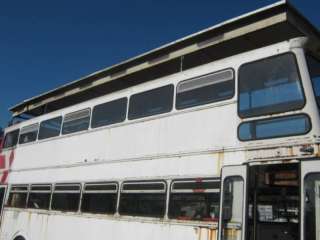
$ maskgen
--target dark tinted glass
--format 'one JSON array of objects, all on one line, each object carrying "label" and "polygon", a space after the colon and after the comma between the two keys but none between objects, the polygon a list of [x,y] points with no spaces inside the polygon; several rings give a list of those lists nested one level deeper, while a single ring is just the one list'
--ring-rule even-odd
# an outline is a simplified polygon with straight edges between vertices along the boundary
[{"label": "dark tinted glass", "polygon": [[239,115],[244,118],[249,117],[274,113],[281,112],[285,112],[302,108],[304,105],[304,97],[299,74],[294,54],[289,53],[284,55],[281,55],[247,64],[240,67],[239,74]]},{"label": "dark tinted glass", "polygon": [[28,191],[28,186],[24,185],[25,186],[12,186],[11,189],[12,193],[14,191]]},{"label": "dark tinted glass", "polygon": [[25,127],[23,127],[20,132],[19,143],[19,144],[23,144],[35,141],[37,139],[38,131],[38,124],[34,124],[36,125],[32,125]]},{"label": "dark tinted glass", "polygon": [[31,192],[29,195],[28,204],[28,208],[41,209],[49,209],[50,199],[51,194],[49,193]]},{"label": "dark tinted glass", "polygon": [[169,85],[162,87],[148,91],[137,94],[131,96],[130,100],[129,109],[129,115],[128,117],[130,120],[145,117],[159,114],[169,112],[172,110],[173,100],[173,93],[174,89],[173,85]]},{"label": "dark tinted glass", "polygon": [[26,207],[27,193],[28,192],[22,192],[16,193],[12,192],[9,194],[8,205],[8,206],[18,208],[24,208]]},{"label": "dark tinted glass", "polygon": [[312,81],[314,90],[316,97],[317,102],[320,107],[320,61],[310,56],[307,56],[307,61],[309,69],[310,77]]},{"label": "dark tinted glass", "polygon": [[68,134],[86,130],[89,128],[90,116],[90,109],[86,109],[80,111],[68,114],[65,116],[63,125],[62,130],[62,134]]},{"label": "dark tinted glass", "polygon": [[117,198],[117,194],[115,193],[84,193],[82,198],[81,211],[83,212],[94,213],[98,213],[113,214],[116,212]]},{"label": "dark tinted glass", "polygon": [[74,211],[72,212],[78,211],[79,204],[80,198],[80,192],[78,193],[53,193],[52,200],[52,204],[51,206],[52,210],[69,211]]},{"label": "dark tinted glass", "polygon": [[163,217],[165,213],[166,203],[166,194],[164,193],[121,193],[120,204],[119,209],[119,213],[123,215],[137,216],[150,217],[155,217],[159,218]]},{"label": "dark tinted glass", "polygon": [[215,102],[225,100],[231,98],[234,94],[234,78],[232,70],[228,70],[217,73],[214,73],[209,75],[181,82],[177,87],[176,106],[177,109],[182,109]]},{"label": "dark tinted glass", "polygon": [[51,186],[49,185],[37,185],[35,186],[31,186],[31,191],[51,191]]},{"label": "dark tinted glass", "polygon": [[55,187],[55,191],[80,191],[80,185],[56,185]]},{"label": "dark tinted glass", "polygon": [[7,133],[5,137],[4,143],[3,147],[6,148],[14,147],[18,143],[19,133],[20,130],[18,129]]},{"label": "dark tinted glass", "polygon": [[59,117],[51,119],[41,122],[40,127],[38,139],[44,139],[59,136],[62,122],[62,117]]},{"label": "dark tinted glass", "polygon": [[98,105],[93,108],[92,120],[91,127],[95,128],[108,125],[117,123],[122,122],[126,119],[127,102],[127,98],[124,98]]},{"label": "dark tinted glass", "polygon": [[239,138],[244,141],[249,140],[255,140],[271,138],[282,137],[288,136],[305,134],[310,130],[311,126],[309,118],[305,115],[296,115],[292,116],[270,119],[253,121],[251,122],[242,123],[238,129],[239,133]]},{"label": "dark tinted glass", "polygon": [[169,217],[173,219],[184,220],[189,220],[210,221],[218,221],[219,214],[219,210],[220,194],[218,193],[170,193],[169,212]]},{"label": "dark tinted glass", "polygon": [[165,184],[163,183],[136,183],[138,184],[133,183],[127,184],[125,183],[123,186],[123,190],[154,190],[156,191],[161,190],[165,190]]},{"label": "dark tinted glass", "polygon": [[117,189],[117,185],[115,184],[101,184],[93,185],[89,184],[91,185],[86,185],[85,187],[85,191],[116,191]]},{"label": "dark tinted glass", "polygon": [[193,190],[204,189],[202,190],[211,189],[220,189],[220,182],[218,181],[214,181],[210,182],[206,181],[198,181],[200,182],[194,181],[196,182],[175,182],[173,185],[173,190]]}]

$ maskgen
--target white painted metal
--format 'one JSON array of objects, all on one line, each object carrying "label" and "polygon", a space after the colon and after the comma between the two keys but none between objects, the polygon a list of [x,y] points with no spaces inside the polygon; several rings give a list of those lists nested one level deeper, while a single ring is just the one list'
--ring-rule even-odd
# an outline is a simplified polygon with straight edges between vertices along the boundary
[{"label": "white painted metal", "polygon": [[[318,144],[319,128],[319,117],[304,59],[303,50],[296,47],[292,50],[290,40],[214,62],[92,100],[51,113],[7,128],[6,132],[48,119],[83,109],[91,108],[95,105],[165,85],[170,83],[176,86],[181,81],[232,67],[236,72],[242,64],[267,57],[291,51],[297,56],[307,100],[305,107],[300,112],[308,113],[312,120],[313,129],[307,135],[243,143],[237,139],[237,127],[242,120],[237,116],[237,93],[232,99],[180,111],[174,110],[168,113],[108,126],[21,145],[14,149],[5,149],[2,154],[6,157],[6,166],[10,167],[9,184],[34,183],[57,183],[103,181],[149,180],[162,179],[167,180],[190,177],[220,177],[221,166],[242,164],[250,158],[254,159],[258,158],[305,157],[305,153],[301,153],[299,149],[305,144]],[[79,240],[97,239],[101,236],[107,236],[115,240],[126,239],[134,234],[134,239],[178,239],[185,240],[192,239],[211,240],[216,238],[216,224],[178,221],[118,216],[107,216],[73,213],[50,212],[37,210],[22,210],[5,208],[1,230],[0,239],[8,240],[20,232],[29,240],[39,240],[75,239]],[[242,167],[229,167],[224,172],[223,178],[231,174],[231,169],[237,175],[246,176]],[[14,161],[8,161],[11,155]],[[279,116],[289,114],[282,112]]]},{"label": "white painted metal", "polygon": [[[222,185],[221,189],[220,204],[220,209],[219,230],[218,240],[231,240],[235,239],[240,240],[245,240],[245,226],[246,218],[245,214],[246,204],[246,196],[247,168],[246,164],[241,166],[227,166],[222,168],[221,181]],[[227,225],[222,224],[225,213],[226,210],[224,206],[225,202],[223,194],[227,186],[225,184],[226,180],[235,177],[239,177],[239,180],[233,182],[233,191],[232,208],[231,210],[232,214],[232,218],[229,220]],[[227,233],[228,235],[222,235]],[[227,210],[230,211],[230,209]]]},{"label": "white painted metal", "polygon": [[[236,238],[245,240],[245,213],[247,168],[242,164],[249,160],[263,161],[313,157],[319,154],[320,118],[304,56],[303,44],[294,39],[223,59],[101,97],[38,117],[7,128],[6,132],[32,125],[59,116],[74,117],[68,114],[85,109],[89,109],[98,104],[124,97],[169,84],[176,86],[182,81],[212,73],[225,69],[234,69],[237,89],[237,74],[239,67],[243,64],[264,58],[292,51],[297,58],[306,98],[305,108],[294,113],[306,113],[311,117],[312,129],[307,135],[257,141],[245,143],[238,140],[237,127],[243,120],[237,116],[237,92],[232,99],[179,111],[174,109],[169,113],[121,123],[95,129],[90,128],[85,131],[20,145],[12,149],[5,149],[2,153],[6,160],[5,169],[1,171],[3,180],[10,185],[17,184],[78,183],[108,181],[117,181],[121,183],[128,180],[166,180],[168,190],[172,180],[190,177],[219,177],[222,166],[222,182],[229,176],[241,176],[244,182],[234,187],[239,190],[236,194],[240,195],[243,188],[243,198],[237,198],[238,205],[233,204],[233,212],[242,219],[233,219],[232,229],[236,229]],[[107,238],[117,240],[131,239],[174,240],[214,240],[217,235],[217,223],[211,223],[170,220],[166,217],[164,219],[86,214],[39,210],[4,208],[1,226],[0,239],[10,240],[21,234],[27,240],[41,240],[74,239],[81,240]],[[301,163],[302,177],[311,171],[319,171],[320,165],[319,161],[307,162]],[[309,154],[299,150],[307,144],[315,148],[314,153]],[[273,114],[277,116],[292,114],[288,113]],[[10,169],[9,178],[5,177]],[[219,214],[221,223],[223,214]],[[303,213],[300,218],[303,224]],[[263,117],[251,118],[258,119]]]}]

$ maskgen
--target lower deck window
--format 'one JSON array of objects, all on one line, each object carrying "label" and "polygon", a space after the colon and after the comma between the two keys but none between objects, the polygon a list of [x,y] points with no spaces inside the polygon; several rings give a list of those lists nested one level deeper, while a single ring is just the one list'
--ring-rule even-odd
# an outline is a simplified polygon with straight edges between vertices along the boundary
[{"label": "lower deck window", "polygon": [[295,135],[300,135],[305,134],[310,131],[311,127],[310,118],[306,115],[296,115],[292,116],[288,116],[269,119],[258,120],[249,122],[242,123],[239,127],[238,131],[239,139],[243,141],[256,140],[272,138],[292,136]]},{"label": "lower deck window", "polygon": [[169,213],[169,218],[173,219],[184,220],[212,221],[218,221],[219,213],[220,191],[220,184],[217,180],[210,181],[205,181],[198,182],[194,181],[178,181],[173,183],[170,196]]},{"label": "lower deck window", "polygon": [[89,184],[85,185],[85,186],[82,198],[81,211],[83,212],[94,213],[98,213],[113,214],[116,212],[117,200],[117,185],[114,183],[110,184]]},{"label": "lower deck window", "polygon": [[25,208],[28,195],[28,186],[24,185],[13,185],[11,188],[8,201],[8,206],[10,207],[21,208]]},{"label": "lower deck window", "polygon": [[164,217],[165,213],[166,205],[166,187],[164,182],[154,183],[146,183],[124,183],[122,187],[122,191],[120,196],[120,200],[119,213],[122,215],[137,216],[150,217],[154,217],[159,218]]},{"label": "lower deck window", "polygon": [[80,185],[56,185],[52,197],[52,201],[51,208],[52,210],[69,211],[78,211],[79,204],[80,200]]},{"label": "lower deck window", "polygon": [[49,209],[51,193],[51,186],[49,185],[35,185],[31,186],[31,189],[28,200],[28,205],[27,203],[28,208],[41,209]]}]

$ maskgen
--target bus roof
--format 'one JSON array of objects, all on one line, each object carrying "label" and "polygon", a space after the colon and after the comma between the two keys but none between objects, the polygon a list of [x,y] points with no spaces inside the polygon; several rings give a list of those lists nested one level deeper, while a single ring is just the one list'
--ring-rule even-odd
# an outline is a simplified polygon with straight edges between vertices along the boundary
[{"label": "bus roof", "polygon": [[225,58],[237,54],[296,37],[303,36],[314,37],[320,40],[320,32],[304,17],[294,8],[294,7],[284,0],[241,16],[224,22],[155,49],[79,79],[42,94],[26,100],[8,109],[12,112],[13,117],[21,116],[25,114],[33,116],[37,116],[97,97],[121,89],[168,75],[219,59]]}]

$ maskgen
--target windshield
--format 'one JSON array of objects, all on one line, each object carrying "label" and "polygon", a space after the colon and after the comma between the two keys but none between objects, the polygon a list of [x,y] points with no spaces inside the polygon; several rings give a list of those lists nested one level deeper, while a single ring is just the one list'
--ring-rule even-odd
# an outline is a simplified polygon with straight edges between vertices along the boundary
[{"label": "windshield", "polygon": [[300,109],[303,107],[305,102],[300,79],[300,75],[298,69],[295,56],[291,53],[286,53],[246,64],[240,67],[239,72],[239,113],[240,117],[245,118],[257,116],[290,111]]},{"label": "windshield", "polygon": [[313,57],[309,55],[307,55],[307,62],[309,70],[311,81],[312,79],[312,82],[318,106],[320,106],[320,61]]}]

